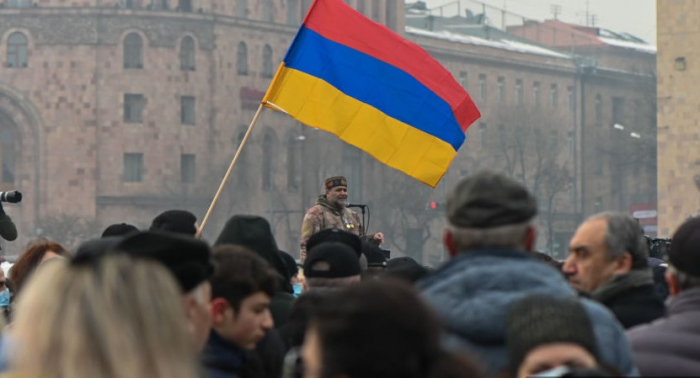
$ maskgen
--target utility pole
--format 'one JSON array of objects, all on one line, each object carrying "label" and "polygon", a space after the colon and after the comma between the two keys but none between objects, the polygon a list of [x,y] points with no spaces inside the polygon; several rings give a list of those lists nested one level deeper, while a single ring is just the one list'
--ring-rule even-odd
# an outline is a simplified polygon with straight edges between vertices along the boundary
[{"label": "utility pole", "polygon": [[562,13],[562,6],[557,4],[551,4],[550,7],[550,11],[552,14],[554,19],[557,20],[558,20],[559,15]]}]

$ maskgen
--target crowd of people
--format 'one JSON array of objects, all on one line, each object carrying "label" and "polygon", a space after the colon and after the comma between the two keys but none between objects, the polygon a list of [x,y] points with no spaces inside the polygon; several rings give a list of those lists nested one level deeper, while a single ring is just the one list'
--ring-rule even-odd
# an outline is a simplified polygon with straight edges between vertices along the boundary
[{"label": "crowd of people", "polygon": [[451,258],[440,267],[429,268],[408,257],[388,258],[381,248],[382,233],[366,235],[356,215],[347,208],[347,181],[340,176],[327,179],[324,193],[304,219],[300,261],[279,249],[268,221],[261,216],[237,215],[230,218],[212,245],[198,238],[196,216],[184,210],[169,210],[157,216],[147,231],[119,222],[72,251],[46,239],[30,245],[0,282],[5,289],[6,323],[0,338],[0,377],[25,378],[447,378],[514,378],[530,376],[700,376],[700,330],[694,321],[700,314],[700,218],[689,219],[676,232],[665,256],[652,256],[637,221],[624,213],[596,213],[581,224],[570,242],[568,259],[560,263],[534,250],[537,234],[534,221],[538,207],[535,198],[522,184],[497,173],[485,171],[463,179],[453,188],[446,202],[447,225],[443,243]]}]

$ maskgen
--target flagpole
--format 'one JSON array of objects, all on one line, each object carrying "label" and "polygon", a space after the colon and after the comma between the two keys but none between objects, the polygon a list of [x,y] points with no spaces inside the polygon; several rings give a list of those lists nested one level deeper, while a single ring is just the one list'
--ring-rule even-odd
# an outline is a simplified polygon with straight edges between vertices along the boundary
[{"label": "flagpole", "polygon": [[200,237],[202,232],[210,217],[214,207],[218,201],[223,189],[229,178],[231,173],[239,158],[242,150],[248,139],[259,117],[264,106],[262,102],[261,102],[248,128],[244,137],[241,142],[221,183],[214,197],[204,218],[203,218],[197,233],[197,237]]}]

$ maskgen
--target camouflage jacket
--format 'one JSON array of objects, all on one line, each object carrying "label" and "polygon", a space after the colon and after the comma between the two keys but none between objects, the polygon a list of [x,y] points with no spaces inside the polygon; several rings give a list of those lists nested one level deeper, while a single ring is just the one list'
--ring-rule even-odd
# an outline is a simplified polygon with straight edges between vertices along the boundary
[{"label": "camouflage jacket", "polygon": [[324,195],[319,196],[315,205],[308,210],[304,216],[301,233],[301,243],[300,258],[302,262],[306,259],[306,241],[314,234],[322,230],[327,229],[334,228],[349,232],[358,236],[362,236],[363,232],[362,226],[359,215],[353,211],[345,207],[340,211],[328,202]]}]

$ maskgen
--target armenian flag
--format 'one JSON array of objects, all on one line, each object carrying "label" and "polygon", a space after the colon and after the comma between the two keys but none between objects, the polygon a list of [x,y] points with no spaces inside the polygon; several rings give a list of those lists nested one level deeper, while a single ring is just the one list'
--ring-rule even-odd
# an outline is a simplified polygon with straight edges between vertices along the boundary
[{"label": "armenian flag", "polygon": [[406,40],[383,25],[373,22],[340,0],[316,0],[306,16],[262,101],[265,107],[284,112],[306,125],[333,133],[344,141],[367,152],[381,162],[433,187],[441,180],[464,141],[467,128],[480,117],[480,113],[468,94],[445,68],[415,43]]}]

